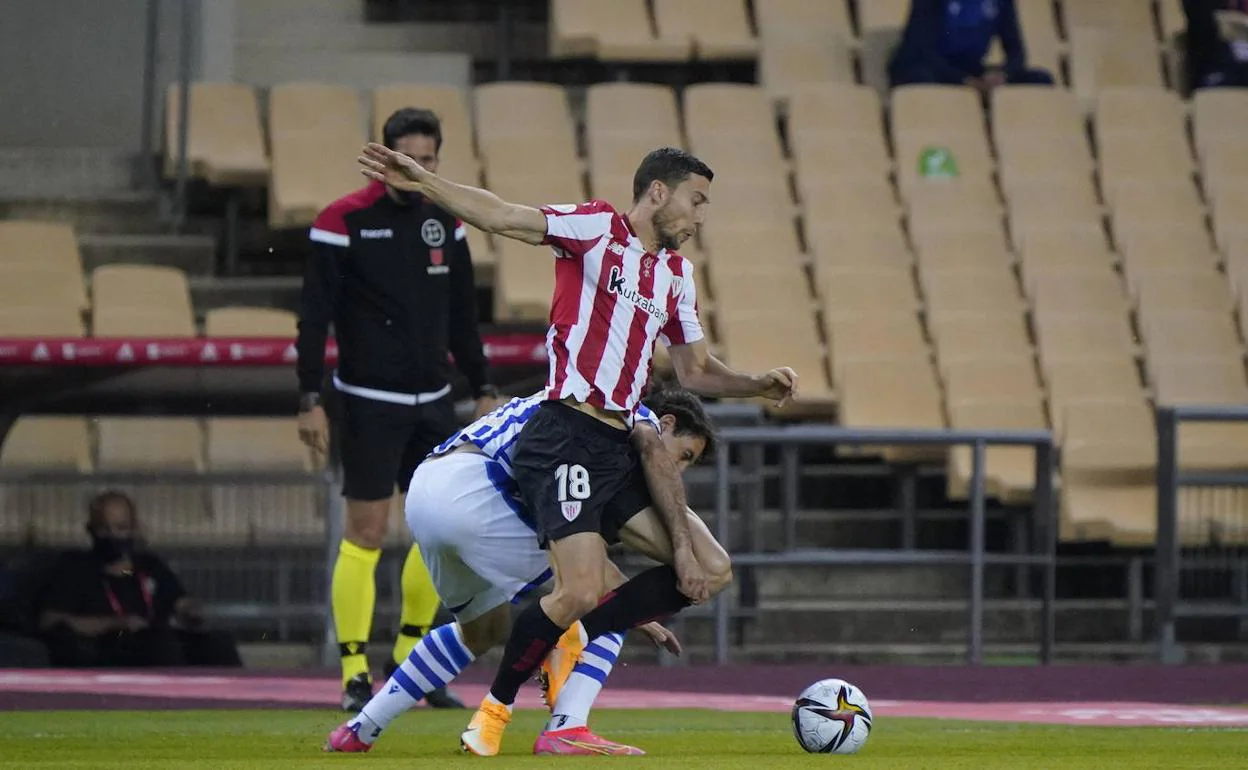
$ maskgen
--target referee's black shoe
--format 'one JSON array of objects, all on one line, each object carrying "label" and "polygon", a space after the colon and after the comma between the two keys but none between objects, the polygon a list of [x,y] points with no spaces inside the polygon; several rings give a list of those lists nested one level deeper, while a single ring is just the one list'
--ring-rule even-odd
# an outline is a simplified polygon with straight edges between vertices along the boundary
[{"label": "referee's black shoe", "polygon": [[[449,691],[445,686],[427,694],[424,698],[429,707],[444,709],[462,709],[466,708],[465,704]],[[387,661],[382,669],[387,681],[392,675],[399,665],[392,661]]]},{"label": "referee's black shoe", "polygon": [[367,673],[361,673],[349,680],[345,685],[342,698],[342,710],[353,714],[361,711],[371,698],[373,693],[372,683]]}]

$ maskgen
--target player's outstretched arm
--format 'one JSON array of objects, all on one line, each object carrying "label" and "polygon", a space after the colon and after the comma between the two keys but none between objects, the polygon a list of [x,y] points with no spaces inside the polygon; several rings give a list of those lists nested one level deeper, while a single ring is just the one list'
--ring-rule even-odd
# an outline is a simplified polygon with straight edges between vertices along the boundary
[{"label": "player's outstretched arm", "polygon": [[357,159],[365,176],[400,190],[420,193],[442,208],[481,230],[522,241],[534,245],[540,245],[547,234],[547,220],[539,209],[505,201],[488,190],[455,183],[436,175],[421,166],[408,156],[376,143],[369,143]]},{"label": "player's outstretched arm", "polygon": [[668,352],[681,386],[701,395],[711,397],[762,397],[775,401],[779,407],[798,396],[798,375],[789,367],[780,367],[759,375],[747,374],[735,371],[711,354],[704,338],[691,343],[669,346]]},{"label": "player's outstretched arm", "polygon": [[688,520],[686,516],[687,506],[684,484],[679,469],[664,445],[657,429],[649,423],[638,423],[631,433],[632,443],[638,452],[653,503],[670,536],[673,549],[673,567],[678,575],[680,592],[696,603],[705,602],[709,597],[708,576],[694,557]]}]

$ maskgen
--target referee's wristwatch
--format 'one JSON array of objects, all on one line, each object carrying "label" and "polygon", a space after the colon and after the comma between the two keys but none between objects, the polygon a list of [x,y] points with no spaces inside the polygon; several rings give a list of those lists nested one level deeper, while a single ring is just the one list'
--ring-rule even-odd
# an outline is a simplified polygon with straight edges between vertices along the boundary
[{"label": "referee's wristwatch", "polygon": [[476,398],[479,399],[487,398],[498,399],[501,395],[499,389],[495,386],[491,384],[486,384],[478,388]]},{"label": "referee's wristwatch", "polygon": [[299,410],[300,413],[306,413],[317,407],[321,406],[321,394],[313,392],[300,393]]}]

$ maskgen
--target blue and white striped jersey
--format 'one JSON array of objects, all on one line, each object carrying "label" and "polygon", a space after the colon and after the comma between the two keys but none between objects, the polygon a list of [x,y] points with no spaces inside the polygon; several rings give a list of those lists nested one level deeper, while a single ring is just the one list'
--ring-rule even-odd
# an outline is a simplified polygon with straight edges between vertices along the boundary
[{"label": "blue and white striped jersey", "polygon": [[[433,449],[429,456],[443,455],[467,443],[472,443],[486,456],[502,465],[508,476],[513,475],[510,460],[510,453],[523,428],[542,402],[548,399],[543,391],[527,397],[514,398],[475,421]],[[634,424],[638,419],[648,422],[661,431],[658,416],[643,404],[638,404],[634,413]]]}]

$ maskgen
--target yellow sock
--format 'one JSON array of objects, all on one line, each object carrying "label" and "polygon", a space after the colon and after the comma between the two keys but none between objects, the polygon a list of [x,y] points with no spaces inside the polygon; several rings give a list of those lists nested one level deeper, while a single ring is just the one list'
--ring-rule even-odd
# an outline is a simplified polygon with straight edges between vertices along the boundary
[{"label": "yellow sock", "polygon": [[402,604],[400,628],[393,651],[393,659],[396,664],[402,663],[422,636],[429,630],[440,604],[440,600],[417,546],[413,545],[409,551],[401,574]]},{"label": "yellow sock", "polygon": [[340,647],[343,684],[357,675],[370,673],[366,654],[376,600],[375,573],[381,550],[363,548],[344,539],[341,544],[332,575],[331,600],[337,637]]}]

